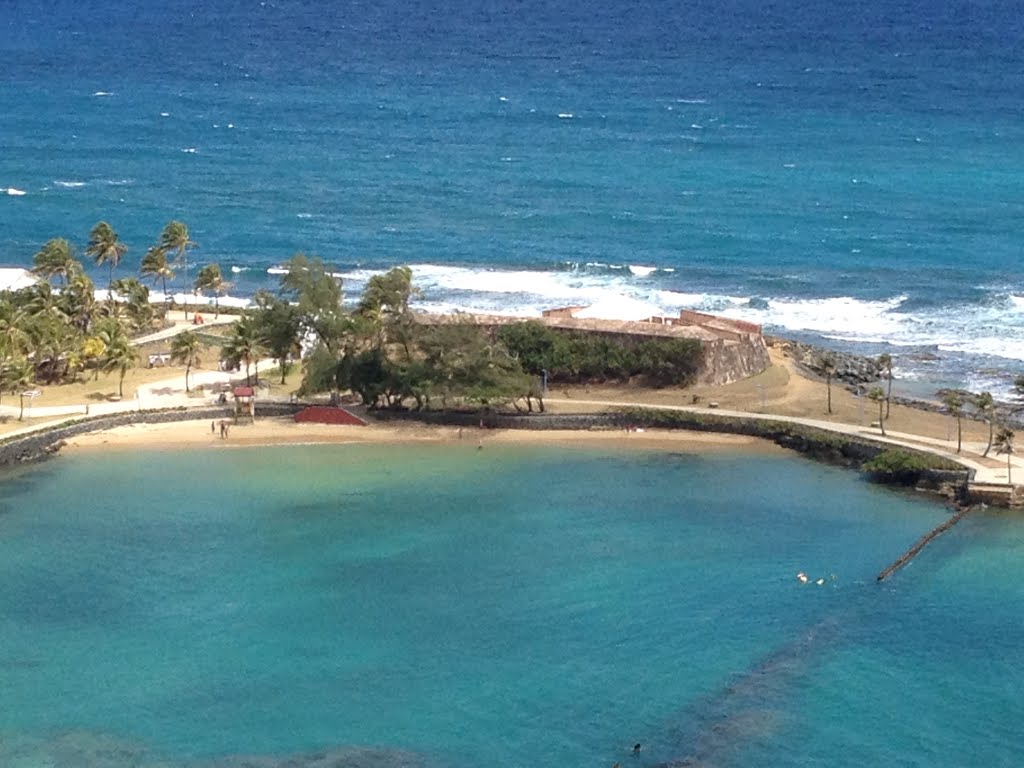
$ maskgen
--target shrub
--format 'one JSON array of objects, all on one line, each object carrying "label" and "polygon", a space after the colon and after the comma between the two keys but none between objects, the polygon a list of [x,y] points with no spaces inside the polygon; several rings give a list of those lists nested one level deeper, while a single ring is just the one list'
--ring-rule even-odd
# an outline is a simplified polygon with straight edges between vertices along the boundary
[{"label": "shrub", "polygon": [[862,464],[861,469],[877,481],[905,485],[913,485],[919,480],[923,472],[931,468],[932,464],[924,456],[897,449],[888,449],[883,451],[870,460]]}]

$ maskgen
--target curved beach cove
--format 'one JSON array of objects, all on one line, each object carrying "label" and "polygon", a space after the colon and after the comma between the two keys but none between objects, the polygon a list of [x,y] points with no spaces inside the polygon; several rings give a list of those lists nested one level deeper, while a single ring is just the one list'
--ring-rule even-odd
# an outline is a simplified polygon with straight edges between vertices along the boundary
[{"label": "curved beach cove", "polygon": [[1024,533],[1012,519],[979,511],[883,588],[873,582],[879,568],[948,514],[943,507],[869,486],[856,475],[764,451],[701,453],[516,445],[301,446],[168,452],[77,452],[0,483],[0,764],[7,766],[451,766],[646,766],[689,759],[691,765],[1019,765],[1022,759],[1019,646],[1024,626]]}]

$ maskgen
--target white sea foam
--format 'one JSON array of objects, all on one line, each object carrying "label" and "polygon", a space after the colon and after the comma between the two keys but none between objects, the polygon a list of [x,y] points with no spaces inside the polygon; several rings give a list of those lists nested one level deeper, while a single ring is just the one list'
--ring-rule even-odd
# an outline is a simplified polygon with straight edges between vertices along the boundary
[{"label": "white sea foam", "polygon": [[22,196],[26,195],[26,191],[12,187],[6,188],[6,194],[10,196]]},{"label": "white sea foam", "polygon": [[580,318],[590,318],[611,320],[640,321],[657,316],[661,316],[665,313],[660,307],[625,295],[618,294],[607,296],[575,314]]},{"label": "white sea foam", "polygon": [[300,219],[309,219],[313,217],[313,214],[309,213],[299,213],[295,216]]},{"label": "white sea foam", "polygon": [[574,119],[574,113],[570,112],[560,112],[557,116],[561,119]]},{"label": "white sea foam", "polygon": [[113,95],[111,92],[99,91],[95,91],[92,95],[96,97],[107,97]]},{"label": "white sea foam", "polygon": [[160,115],[162,117],[169,117],[170,115],[170,113],[166,112],[161,112]]},{"label": "white sea foam", "polygon": [[69,181],[57,180],[53,182],[55,186],[58,186],[64,188],[80,188],[86,186],[86,182],[80,181]]},{"label": "white sea foam", "polygon": [[631,274],[640,277],[647,277],[657,271],[657,267],[638,265],[628,265],[628,268]]},{"label": "white sea foam", "polygon": [[[558,269],[544,270],[475,268],[424,263],[411,265],[416,285],[424,292],[416,307],[427,311],[450,312],[458,310],[529,317],[548,309],[564,306],[597,307],[599,316],[629,320],[657,314],[675,315],[680,309],[692,309],[762,324],[772,333],[816,336],[861,349],[877,345],[877,349],[923,347],[937,352],[947,363],[967,354],[1016,361],[1024,360],[1024,294],[1011,292],[1006,286],[984,289],[992,295],[990,303],[916,308],[901,294],[873,301],[849,296],[810,298],[765,294],[757,297],[690,290],[670,290],[671,285],[685,285],[685,269],[680,268],[673,274],[649,266],[637,273],[637,265],[615,264],[596,259]],[[368,279],[381,271],[358,268],[341,273],[349,299],[360,292]],[[266,270],[271,276],[287,273],[282,264]],[[642,312],[626,310],[643,305]]]},{"label": "white sea foam", "polygon": [[183,148],[182,147],[181,152],[190,154],[194,154],[198,151],[196,147],[186,147],[188,148]]},{"label": "white sea foam", "polygon": [[707,103],[707,100],[702,98],[680,98],[675,100],[677,103],[698,105]]}]

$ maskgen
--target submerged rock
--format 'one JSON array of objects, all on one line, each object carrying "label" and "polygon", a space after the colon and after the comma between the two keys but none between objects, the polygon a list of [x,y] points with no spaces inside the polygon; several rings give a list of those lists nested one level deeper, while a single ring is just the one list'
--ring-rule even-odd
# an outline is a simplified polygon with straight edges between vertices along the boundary
[{"label": "submerged rock", "polygon": [[215,758],[180,761],[161,759],[153,755],[144,745],[104,734],[85,731],[70,731],[48,739],[18,734],[0,735],[0,764],[6,768],[307,768],[424,768],[425,762],[421,756],[405,750],[371,747],[341,747],[289,755],[231,755]]}]

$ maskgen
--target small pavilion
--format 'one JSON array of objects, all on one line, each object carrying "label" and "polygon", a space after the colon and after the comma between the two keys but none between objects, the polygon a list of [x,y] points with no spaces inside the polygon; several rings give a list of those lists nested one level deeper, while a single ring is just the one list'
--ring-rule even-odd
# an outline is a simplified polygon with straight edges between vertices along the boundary
[{"label": "small pavilion", "polygon": [[238,386],[233,389],[234,407],[234,417],[236,422],[242,417],[254,422],[255,418],[255,391],[253,387],[247,386]]}]

